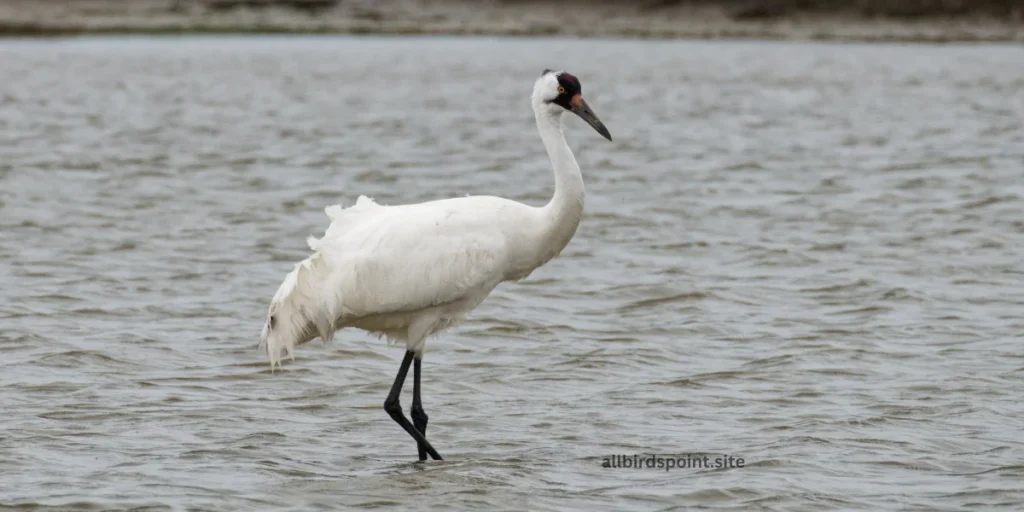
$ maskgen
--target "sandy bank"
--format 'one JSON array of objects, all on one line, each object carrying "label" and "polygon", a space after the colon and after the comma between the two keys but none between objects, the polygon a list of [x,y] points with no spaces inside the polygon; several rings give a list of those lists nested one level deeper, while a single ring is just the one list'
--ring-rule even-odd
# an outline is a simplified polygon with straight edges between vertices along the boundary
[{"label": "sandy bank", "polygon": [[0,5],[0,36],[37,36],[102,33],[281,33],[511,35],[653,38],[750,38],[792,40],[910,41],[937,42],[970,41],[1024,41],[1024,8],[1009,11],[1009,15],[995,15],[988,11],[924,14],[912,16],[868,15],[847,9],[806,11],[754,8],[733,1],[693,3],[675,2],[607,2],[510,0],[483,2],[455,0],[399,0],[387,1],[347,0],[292,0],[289,6],[278,0],[9,0]]}]

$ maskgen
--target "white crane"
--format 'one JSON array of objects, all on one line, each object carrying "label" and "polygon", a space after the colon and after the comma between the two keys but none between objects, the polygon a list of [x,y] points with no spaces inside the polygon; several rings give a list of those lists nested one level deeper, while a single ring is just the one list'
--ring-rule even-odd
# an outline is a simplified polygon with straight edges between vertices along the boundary
[{"label": "white crane", "polygon": [[[272,367],[280,365],[283,354],[293,359],[294,347],[318,337],[330,342],[335,331],[350,326],[406,343],[407,351],[383,408],[417,441],[420,461],[442,458],[425,438],[427,419],[420,398],[420,370],[427,337],[457,323],[483,301],[500,282],[521,280],[559,254],[573,237],[581,219],[585,194],[581,171],[562,133],[562,115],[568,111],[577,115],[610,141],[609,132],[583,99],[579,80],[568,72],[545,70],[535,84],[531,99],[538,129],[553,167],[555,186],[553,197],[544,207],[534,207],[495,196],[471,196],[406,205],[382,206],[362,195],[349,209],[336,205],[325,208],[331,223],[322,239],[308,238],[313,255],[294,266],[274,296],[260,337]],[[402,414],[399,398],[409,368],[414,361],[414,395],[411,409],[412,423]]]}]

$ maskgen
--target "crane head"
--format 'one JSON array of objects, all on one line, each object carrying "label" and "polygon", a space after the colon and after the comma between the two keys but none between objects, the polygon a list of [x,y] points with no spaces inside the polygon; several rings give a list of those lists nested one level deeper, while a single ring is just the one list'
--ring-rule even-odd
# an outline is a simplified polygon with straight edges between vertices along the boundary
[{"label": "crane head", "polygon": [[611,142],[612,138],[610,133],[583,98],[580,82],[575,76],[567,72],[545,69],[536,83],[533,96],[535,103],[551,106],[559,114],[567,111],[577,115],[591,126],[600,134]]}]

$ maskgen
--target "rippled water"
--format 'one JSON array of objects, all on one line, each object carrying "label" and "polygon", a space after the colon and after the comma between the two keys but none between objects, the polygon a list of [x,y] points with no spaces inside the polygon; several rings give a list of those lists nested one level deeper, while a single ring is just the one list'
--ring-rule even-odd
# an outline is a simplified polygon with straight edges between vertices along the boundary
[{"label": "rippled water", "polygon": [[[0,322],[0,505],[48,505],[63,509],[321,509],[378,507],[621,510],[710,508],[743,510],[1016,509],[1024,502],[1024,358],[1020,347],[1024,298],[1024,51],[1018,46],[916,46],[495,39],[243,38],[7,40],[0,47]],[[413,442],[381,409],[403,351],[358,331],[343,331],[332,345],[313,342],[275,374],[256,347],[267,304],[291,264],[307,255],[304,239],[327,226],[323,207],[367,194],[389,205],[469,194],[497,194],[541,205],[553,184],[527,101],[533,81],[545,67],[565,68],[579,75],[589,102],[616,136],[611,144],[573,118],[566,129],[588,184],[587,212],[577,235],[563,255],[519,284],[504,284],[458,329],[431,341],[423,372],[430,439],[447,460],[420,465]],[[602,468],[607,455],[742,456],[744,468],[675,470]]]}]

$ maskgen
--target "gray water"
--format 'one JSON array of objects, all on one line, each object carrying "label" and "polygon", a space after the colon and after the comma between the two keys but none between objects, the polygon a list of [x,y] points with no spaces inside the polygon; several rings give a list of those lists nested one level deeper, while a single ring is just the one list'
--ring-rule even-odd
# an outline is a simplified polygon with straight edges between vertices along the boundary
[{"label": "gray water", "polygon": [[[0,505],[59,509],[298,510],[357,508],[556,510],[1019,510],[1024,502],[1024,354],[1020,347],[1024,301],[1024,49],[1018,46],[941,46],[475,39],[198,38],[6,40],[0,46]],[[565,68],[580,77],[587,100],[616,137],[609,143],[576,118],[565,129],[588,183],[586,216],[566,252],[521,283],[501,285],[464,325],[429,342],[423,377],[429,437],[446,460],[420,464],[413,441],[381,409],[404,350],[355,330],[304,346],[274,374],[256,345],[269,299],[293,264],[308,255],[304,239],[327,228],[323,207],[366,194],[387,205],[472,194],[495,194],[539,205],[549,197],[554,183],[528,107],[532,83],[544,67]],[[605,456],[743,457],[742,468],[603,468]]]}]

